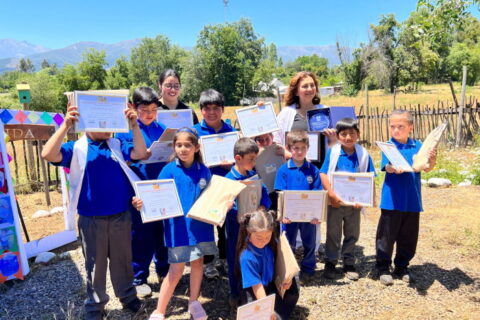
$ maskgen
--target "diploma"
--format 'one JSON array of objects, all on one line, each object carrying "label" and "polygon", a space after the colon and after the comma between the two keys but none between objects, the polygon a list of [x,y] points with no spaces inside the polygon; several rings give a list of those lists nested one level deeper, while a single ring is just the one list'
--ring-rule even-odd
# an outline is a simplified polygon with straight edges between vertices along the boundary
[{"label": "diploma", "polygon": [[275,293],[266,297],[257,300],[242,306],[237,309],[237,320],[271,320],[271,317],[274,312],[275,300]]},{"label": "diploma", "polygon": [[390,162],[392,166],[393,166],[397,169],[401,169],[405,172],[413,172],[414,170],[406,160],[401,154],[393,143],[389,143],[376,141],[376,143],[381,150],[383,152]]},{"label": "diploma", "polygon": [[331,174],[332,180],[331,182],[333,190],[345,204],[350,205],[359,204],[365,207],[374,207],[374,172],[362,173],[339,172],[335,172]]},{"label": "diploma", "polygon": [[320,142],[321,136],[320,138],[321,133],[317,132],[308,132],[309,143],[309,147],[306,156],[307,159],[312,161],[317,161],[321,160],[319,158]]},{"label": "diploma", "polygon": [[161,162],[168,162],[170,157],[173,152],[173,142],[171,141],[154,141],[150,147],[149,150],[151,152],[151,156],[147,159],[140,162],[143,164],[147,164]]},{"label": "diploma", "polygon": [[164,125],[168,128],[173,128],[177,129],[185,127],[193,127],[193,111],[190,109],[180,109],[176,110],[159,110],[157,113],[157,121]]},{"label": "diploma", "polygon": [[279,130],[279,126],[277,120],[273,106],[271,103],[266,103],[265,105],[259,106],[252,106],[235,110],[240,127],[243,135],[247,137],[252,137],[257,136],[268,133],[274,132]]},{"label": "diploma", "polygon": [[227,133],[203,136],[200,138],[200,142],[203,160],[204,160],[204,164],[208,167],[224,164],[234,163],[235,161],[233,152],[234,146],[236,142],[239,138],[238,132],[231,132]]},{"label": "diploma", "polygon": [[143,205],[140,211],[143,223],[161,220],[181,216],[183,216],[183,210],[180,202],[175,183],[173,179],[166,179],[162,180],[153,180],[137,181],[134,185],[136,196],[143,201]]},{"label": "diploma", "polygon": [[293,222],[309,222],[315,218],[321,221],[325,221],[326,216],[327,196],[327,192],[323,190],[311,191],[303,191],[285,190],[283,193],[283,217],[287,218]]},{"label": "diploma", "polygon": [[75,126],[77,132],[128,132],[129,128],[128,121],[124,114],[124,110],[127,108],[128,96],[126,95],[114,94],[101,94],[94,92],[87,92],[75,91],[74,94],[79,116]]}]

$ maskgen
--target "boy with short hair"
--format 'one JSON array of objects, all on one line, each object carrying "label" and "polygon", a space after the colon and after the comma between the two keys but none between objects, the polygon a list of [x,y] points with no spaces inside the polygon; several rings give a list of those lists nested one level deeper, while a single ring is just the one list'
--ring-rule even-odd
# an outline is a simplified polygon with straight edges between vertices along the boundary
[{"label": "boy with short hair", "polygon": [[[337,275],[335,267],[339,259],[339,252],[341,252],[343,263],[343,269],[348,279],[353,280],[358,280],[359,276],[354,266],[355,262],[354,251],[355,245],[359,238],[360,232],[360,214],[361,206],[357,204],[353,206],[344,206],[341,200],[332,188],[329,175],[336,171],[351,172],[375,172],[373,162],[366,149],[365,149],[357,143],[360,133],[357,121],[351,118],[343,118],[337,122],[336,126],[337,138],[338,143],[328,150],[325,160],[320,170],[320,175],[323,187],[328,193],[331,205],[328,206],[327,221],[327,232],[325,256],[325,264],[324,277],[328,279],[334,279]],[[342,229],[344,238],[342,244]]]},{"label": "boy with short hair", "polygon": [[47,142],[41,156],[52,164],[70,168],[70,210],[79,214],[78,225],[85,260],[87,295],[85,302],[85,319],[90,320],[102,319],[105,306],[109,299],[106,290],[106,278],[108,264],[112,283],[116,295],[120,300],[124,308],[136,313],[142,308],[142,303],[137,297],[133,282],[131,242],[131,226],[130,205],[133,194],[133,190],[129,179],[138,179],[124,161],[144,159],[147,153],[144,141],[141,135],[134,110],[128,108],[125,112],[133,131],[133,143],[121,143],[116,139],[110,138],[111,133],[97,132],[88,132],[77,141],[72,141],[62,144],[64,138],[68,131],[78,119],[77,107],[70,106],[61,126]]},{"label": "boy with short hair", "polygon": [[[421,195],[421,172],[405,172],[391,165],[386,156],[382,153],[381,171],[386,171],[385,179],[382,188],[381,201],[380,205],[381,213],[377,229],[376,242],[376,267],[379,274],[380,282],[385,285],[393,285],[393,279],[390,270],[394,244],[396,244],[396,255],[394,261],[395,268],[393,274],[405,282],[414,282],[413,276],[409,272],[408,266],[415,253],[418,239],[419,227],[419,213],[423,211]],[[398,150],[410,165],[414,164],[413,159],[420,149],[422,142],[410,138],[409,134],[413,129],[413,116],[406,110],[393,110],[389,118],[389,129],[391,137],[390,142],[395,145]],[[436,159],[436,150],[432,150],[429,154],[429,168],[424,170],[426,172],[431,171],[435,165]]]},{"label": "boy with short hair", "polygon": [[[238,200],[236,200],[231,210],[227,213],[227,217],[225,223],[226,229],[227,251],[227,257],[228,273],[230,289],[230,295],[229,302],[231,307],[235,310],[239,298],[240,288],[235,273],[235,267],[236,247],[238,239],[239,230],[238,215]],[[256,160],[259,150],[257,144],[251,138],[243,137],[238,140],[235,144],[233,152],[234,152],[235,164],[230,171],[225,177],[232,180],[242,181],[252,177],[257,174],[254,169]],[[262,183],[261,197],[258,209],[269,210],[271,203],[266,186]]]},{"label": "boy with short hair", "polygon": [[[279,168],[276,178],[275,185],[275,190],[279,191],[286,190],[321,190],[322,186],[320,181],[318,168],[306,160],[306,156],[309,146],[309,141],[307,133],[301,130],[292,130],[287,135],[287,150],[292,153],[292,158]],[[304,256],[300,264],[301,272],[300,276],[304,281],[314,275],[316,262],[315,259],[315,252],[317,225],[321,222],[317,219],[313,219],[309,222],[291,222],[288,218],[283,218],[282,223],[285,224],[286,236],[292,249],[295,250],[296,244],[297,234],[300,230],[300,235],[304,250]]]}]

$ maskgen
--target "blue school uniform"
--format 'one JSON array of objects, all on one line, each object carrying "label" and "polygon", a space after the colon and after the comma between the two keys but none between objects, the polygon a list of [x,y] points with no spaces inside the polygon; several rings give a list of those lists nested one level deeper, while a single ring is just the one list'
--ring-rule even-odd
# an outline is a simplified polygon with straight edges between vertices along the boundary
[{"label": "blue school uniform", "polygon": [[[237,279],[234,271],[235,267],[236,249],[239,231],[239,224],[237,219],[238,209],[238,200],[236,199],[232,208],[227,214],[226,223],[227,254],[228,274],[229,278],[230,292],[232,296],[238,296],[239,292]],[[247,179],[257,174],[254,170],[248,171],[246,175],[241,175],[233,166],[229,173],[225,177],[229,179],[238,181]],[[262,194],[260,202],[266,209],[270,209],[271,203],[266,186],[262,182]]]},{"label": "blue school uniform", "polygon": [[[353,173],[358,172],[359,163],[357,155],[355,151],[349,155],[341,148],[340,153],[335,171],[351,172]],[[330,164],[331,148],[327,152],[325,159],[319,172],[327,175]],[[375,172],[375,170],[372,158],[371,158],[369,154],[369,160],[367,170],[367,172]]]},{"label": "blue school uniform", "polygon": [[271,247],[267,245],[263,248],[258,248],[249,242],[246,249],[241,253],[239,259],[242,281],[242,288],[246,289],[261,283],[263,286],[267,286],[273,279],[274,257]]},{"label": "blue school uniform", "polygon": [[[153,258],[157,274],[161,277],[167,276],[169,266],[168,261],[168,251],[164,243],[163,221],[157,221],[144,224],[142,220],[139,212],[132,207],[132,261],[134,272],[134,285],[140,285],[147,282],[149,274],[149,266]],[[145,164],[139,161],[130,163],[130,168],[138,175],[141,180],[148,180],[157,179],[161,169],[167,164],[164,162]],[[138,120],[137,121],[147,148],[151,146],[153,142],[158,140],[165,130],[165,126],[155,120],[151,124],[147,125]],[[133,142],[133,131],[126,133],[118,133],[114,136],[121,141]]]},{"label": "blue school uniform", "polygon": [[[401,174],[392,174],[386,173],[382,189],[380,208],[388,210],[396,210],[406,212],[419,212],[423,211],[421,193],[421,174],[418,172],[405,172]],[[401,154],[411,166],[413,163],[413,156],[418,153],[421,147],[421,142],[408,138],[407,142],[403,144],[392,138],[389,141],[395,145]],[[385,166],[390,163],[386,156],[382,153],[381,171],[385,171]]]},{"label": "blue school uniform", "polygon": [[[322,188],[318,168],[309,162],[305,160],[301,167],[297,167],[293,160],[291,159],[281,166],[277,172],[274,188],[279,191],[286,190],[321,190]],[[315,270],[315,256],[316,230],[317,226],[308,222],[294,222],[284,225],[286,236],[293,250],[295,251],[297,234],[300,230],[300,235],[304,249],[304,257],[301,263],[301,271],[308,274],[313,274]]]},{"label": "blue school uniform", "polygon": [[[88,146],[87,157],[87,161],[83,178],[77,209],[79,215],[88,216],[105,216],[112,215],[129,210],[132,197],[134,193],[131,185],[127,177],[118,162],[112,158],[112,153],[109,148],[106,140],[97,142],[87,137]],[[54,165],[69,168],[72,160],[75,141],[70,141],[61,145],[62,160],[57,163],[51,163]],[[133,148],[133,144],[128,142],[122,142],[121,149],[125,161],[130,161],[130,154]],[[106,174],[108,174],[108,179],[106,179]],[[114,197],[115,201],[110,200]]]},{"label": "blue school uniform", "polygon": [[177,217],[164,220],[166,246],[170,248],[184,246],[192,246],[202,242],[210,242],[214,241],[214,236],[213,225],[186,217],[188,212],[208,184],[211,178],[211,174],[208,168],[199,162],[194,162],[190,168],[185,168],[177,158],[165,166],[158,177],[160,179],[174,179],[184,214],[184,217]]}]

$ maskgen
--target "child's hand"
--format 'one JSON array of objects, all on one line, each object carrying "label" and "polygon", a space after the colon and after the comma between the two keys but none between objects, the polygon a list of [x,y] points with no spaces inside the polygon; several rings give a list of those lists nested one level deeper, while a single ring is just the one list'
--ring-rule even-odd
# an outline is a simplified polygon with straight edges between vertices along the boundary
[{"label": "child's hand", "polygon": [[133,205],[135,209],[139,211],[142,207],[143,206],[143,202],[140,198],[136,197],[133,197],[132,200],[132,205]]},{"label": "child's hand", "polygon": [[134,127],[138,126],[137,119],[137,114],[134,109],[130,106],[124,110],[125,115],[128,120],[129,118],[131,128],[136,128]]},{"label": "child's hand", "polygon": [[352,206],[357,209],[361,209],[362,207],[363,206],[357,203],[356,203]]},{"label": "child's hand", "polygon": [[332,192],[328,194],[332,207],[337,208],[338,208],[343,204],[342,200],[338,197],[338,195],[333,192]]},{"label": "child's hand", "polygon": [[77,110],[79,109],[75,106],[70,106],[70,104],[68,104],[67,107],[67,114],[66,114],[64,119],[64,123],[67,129],[71,128],[78,119],[79,114]]},{"label": "child's hand", "polygon": [[285,160],[288,160],[292,158],[292,153],[286,149],[284,149],[285,151],[285,155],[284,153]]},{"label": "child's hand", "polygon": [[388,163],[385,167],[386,172],[389,173],[401,174],[405,172],[402,169],[398,168],[397,168],[389,164]]},{"label": "child's hand", "polygon": [[258,101],[256,104],[256,106],[260,106],[264,105],[264,101]]},{"label": "child's hand", "polygon": [[283,146],[277,144],[275,150],[275,154],[279,156],[285,156],[286,151]]},{"label": "child's hand", "polygon": [[425,170],[423,170],[427,172],[430,171],[435,167],[437,155],[437,150],[435,149],[433,149],[428,152],[428,159],[429,165],[427,169]]},{"label": "child's hand", "polygon": [[277,317],[275,313],[274,312],[271,316],[271,320],[277,320]]},{"label": "child's hand", "polygon": [[147,149],[145,158],[141,160],[146,160],[150,158],[152,154],[153,153],[149,150],[151,149]]},{"label": "child's hand", "polygon": [[229,202],[227,206],[227,212],[231,210],[234,205],[235,201],[236,200],[233,200]]},{"label": "child's hand", "polygon": [[337,133],[336,129],[330,128],[328,128],[321,132],[328,138],[328,145],[332,145],[336,143],[337,141]]},{"label": "child's hand", "polygon": [[290,224],[292,221],[289,219],[285,217],[282,219],[282,223],[285,224]]},{"label": "child's hand", "polygon": [[291,287],[292,283],[292,281],[288,281],[290,282],[286,282],[282,284],[282,288],[286,290],[287,290]]},{"label": "child's hand", "polygon": [[311,220],[310,223],[316,225],[317,225],[321,223],[317,218],[315,218]]}]

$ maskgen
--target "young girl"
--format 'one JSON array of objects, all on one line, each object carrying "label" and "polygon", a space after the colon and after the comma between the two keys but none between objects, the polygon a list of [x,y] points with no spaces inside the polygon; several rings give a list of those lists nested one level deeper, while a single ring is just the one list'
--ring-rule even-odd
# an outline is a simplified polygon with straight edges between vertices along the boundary
[{"label": "young girl", "polygon": [[272,315],[272,319],[289,319],[292,312],[299,298],[299,292],[294,278],[292,282],[283,284],[286,290],[283,299],[279,294],[274,281],[275,257],[276,253],[277,241],[276,237],[272,236],[275,228],[275,211],[258,210],[251,213],[245,214],[240,222],[240,226],[239,237],[237,247],[239,274],[242,290],[240,294],[240,305],[245,304],[264,297],[270,294],[275,294],[275,310],[276,316]]},{"label": "young girl", "polygon": [[[207,318],[205,311],[198,300],[203,273],[203,256],[208,255],[214,255],[217,250],[214,240],[214,230],[212,225],[183,216],[164,220],[165,243],[168,248],[168,260],[170,267],[167,275],[163,281],[160,289],[157,307],[150,317],[149,320],[160,320],[165,318],[166,308],[173,294],[175,288],[182,276],[185,265],[188,261],[191,267],[190,282],[189,312],[193,318],[203,320]],[[185,216],[211,179],[211,172],[201,162],[200,148],[196,131],[188,128],[179,129],[174,138],[174,160],[165,166],[159,175],[158,179],[174,179]],[[136,208],[141,209],[142,201],[135,197],[133,203]]]}]

